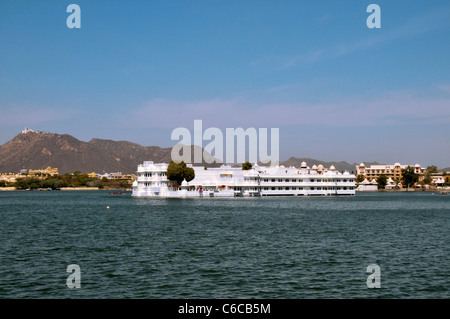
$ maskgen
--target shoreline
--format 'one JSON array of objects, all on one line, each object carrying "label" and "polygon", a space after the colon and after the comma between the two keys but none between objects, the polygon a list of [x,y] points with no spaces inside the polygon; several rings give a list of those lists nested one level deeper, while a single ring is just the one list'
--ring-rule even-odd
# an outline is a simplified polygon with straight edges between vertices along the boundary
[{"label": "shoreline", "polygon": [[0,187],[0,192],[3,191],[98,191],[107,191],[114,190],[119,191],[119,190],[123,191],[127,191],[125,189],[121,188],[103,188],[101,189],[97,187],[67,187],[56,190],[48,189],[35,189],[31,190],[23,189],[17,189],[14,187]]},{"label": "shoreline", "polygon": [[[67,187],[56,190],[46,189],[37,189],[31,190],[21,189],[17,189],[14,187],[0,187],[0,192],[15,191],[109,191],[113,190],[118,191],[122,191],[126,192],[127,190],[120,188],[108,188],[88,187]],[[422,189],[415,189],[411,188],[411,189],[379,190],[355,190],[355,192],[361,193],[370,192],[368,193],[379,192],[424,192],[449,191],[450,189],[426,189],[428,190]]]}]

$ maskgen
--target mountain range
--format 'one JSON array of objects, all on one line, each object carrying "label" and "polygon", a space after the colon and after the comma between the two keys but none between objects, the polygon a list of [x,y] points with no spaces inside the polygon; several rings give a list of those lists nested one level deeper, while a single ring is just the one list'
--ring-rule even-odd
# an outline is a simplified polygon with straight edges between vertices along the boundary
[{"label": "mountain range", "polygon": [[[50,166],[58,169],[60,174],[71,173],[77,170],[86,173],[92,172],[103,173],[120,172],[124,174],[132,174],[136,172],[137,166],[145,161],[163,162],[170,163],[172,148],[163,148],[156,146],[145,146],[126,141],[117,141],[93,138],[88,142],[81,141],[70,135],[30,131],[15,136],[15,137],[0,147],[0,172],[12,172],[16,173],[23,169],[43,169]],[[192,157],[197,146],[191,146]],[[219,164],[209,164],[204,163],[201,165],[216,166]]]},{"label": "mountain range", "polygon": [[[91,172],[102,173],[121,172],[125,174],[132,174],[136,172],[137,166],[145,161],[163,162],[170,163],[172,148],[162,148],[158,146],[144,146],[126,141],[118,141],[94,138],[87,142],[81,141],[70,135],[26,130],[6,143],[0,146],[0,172],[6,173],[11,172],[16,173],[23,169],[43,169],[49,166],[58,168],[60,174],[71,173],[77,170],[86,173]],[[335,166],[338,171],[355,171],[355,166],[360,163],[349,163],[344,161],[334,162],[329,162],[308,158],[301,158],[291,157],[280,165],[300,167],[303,160],[310,166],[321,164],[325,167]],[[209,164],[204,162],[200,165],[211,167],[220,165],[215,163]],[[191,146],[191,155],[195,154],[193,150],[199,146]],[[365,165],[378,164],[377,162],[365,162]]]}]

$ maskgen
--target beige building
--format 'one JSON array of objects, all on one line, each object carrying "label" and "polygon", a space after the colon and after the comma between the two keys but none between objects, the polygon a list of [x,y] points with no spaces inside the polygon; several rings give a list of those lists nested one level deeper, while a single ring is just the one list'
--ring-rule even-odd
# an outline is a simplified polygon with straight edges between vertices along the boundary
[{"label": "beige building", "polygon": [[38,174],[54,176],[59,174],[58,168],[53,168],[49,166],[45,169],[41,169],[33,170],[31,168],[28,172],[29,175],[38,175]]},{"label": "beige building", "polygon": [[366,167],[364,163],[360,163],[362,164],[356,166],[356,176],[361,175],[370,180],[374,179],[376,180],[379,176],[383,174],[390,178],[394,181],[397,180],[401,180],[402,176],[402,169],[406,169],[409,166],[414,168],[415,173],[419,175],[419,181],[423,179],[426,168],[421,167],[419,164],[412,165],[401,165],[400,163],[396,163],[393,165],[371,165],[370,167]]},{"label": "beige building", "polygon": [[24,177],[20,174],[10,173],[1,173],[0,176],[0,181],[5,181],[7,183],[14,183],[16,182],[18,178],[22,178]]}]

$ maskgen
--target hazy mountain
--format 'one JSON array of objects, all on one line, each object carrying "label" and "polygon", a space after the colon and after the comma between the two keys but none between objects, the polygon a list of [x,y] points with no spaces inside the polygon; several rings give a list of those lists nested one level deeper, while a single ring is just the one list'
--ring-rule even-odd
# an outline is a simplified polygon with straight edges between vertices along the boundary
[{"label": "hazy mountain", "polygon": [[[60,174],[71,173],[75,171],[100,173],[107,172],[121,172],[125,174],[135,173],[138,165],[145,161],[164,162],[169,163],[171,159],[171,148],[163,148],[156,146],[149,146],[145,147],[138,144],[125,141],[118,141],[99,139],[94,138],[88,142],[81,141],[67,134],[63,135],[43,132],[27,132],[18,135],[0,147],[0,172],[18,172],[22,169],[42,169],[49,166],[58,168]],[[201,165],[214,166],[218,165],[209,165],[204,163]],[[195,146],[191,150],[192,157]]]},{"label": "hazy mountain", "polygon": [[[70,135],[29,131],[18,135],[0,147],[0,172],[18,172],[22,169],[43,169],[49,166],[58,168],[60,174],[71,173],[77,170],[85,173],[90,172],[102,173],[107,172],[121,172],[125,174],[136,173],[137,165],[147,161],[170,163],[172,148],[163,148],[156,146],[144,146],[126,141],[117,141],[93,138],[88,142],[81,141]],[[355,166],[360,163],[349,163],[344,161],[334,162],[328,162],[310,158],[298,158],[292,157],[286,161],[279,163],[282,165],[300,167],[304,160],[310,167],[321,164],[328,169],[333,164],[338,171],[356,172]],[[203,161],[202,165],[210,167],[218,166],[221,164],[207,164]],[[367,167],[378,162],[364,162]],[[191,146],[191,152],[193,160],[194,149],[198,146]],[[450,167],[444,170],[450,171]]]}]

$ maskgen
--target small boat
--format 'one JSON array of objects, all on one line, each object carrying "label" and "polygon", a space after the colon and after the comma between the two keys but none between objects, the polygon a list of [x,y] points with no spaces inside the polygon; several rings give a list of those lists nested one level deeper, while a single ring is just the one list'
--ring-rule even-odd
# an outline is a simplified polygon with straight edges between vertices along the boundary
[{"label": "small boat", "polygon": [[433,195],[448,195],[448,191],[441,191],[437,193],[433,193]]},{"label": "small boat", "polygon": [[120,191],[118,192],[111,192],[108,194],[115,195],[120,195],[124,194]]}]

